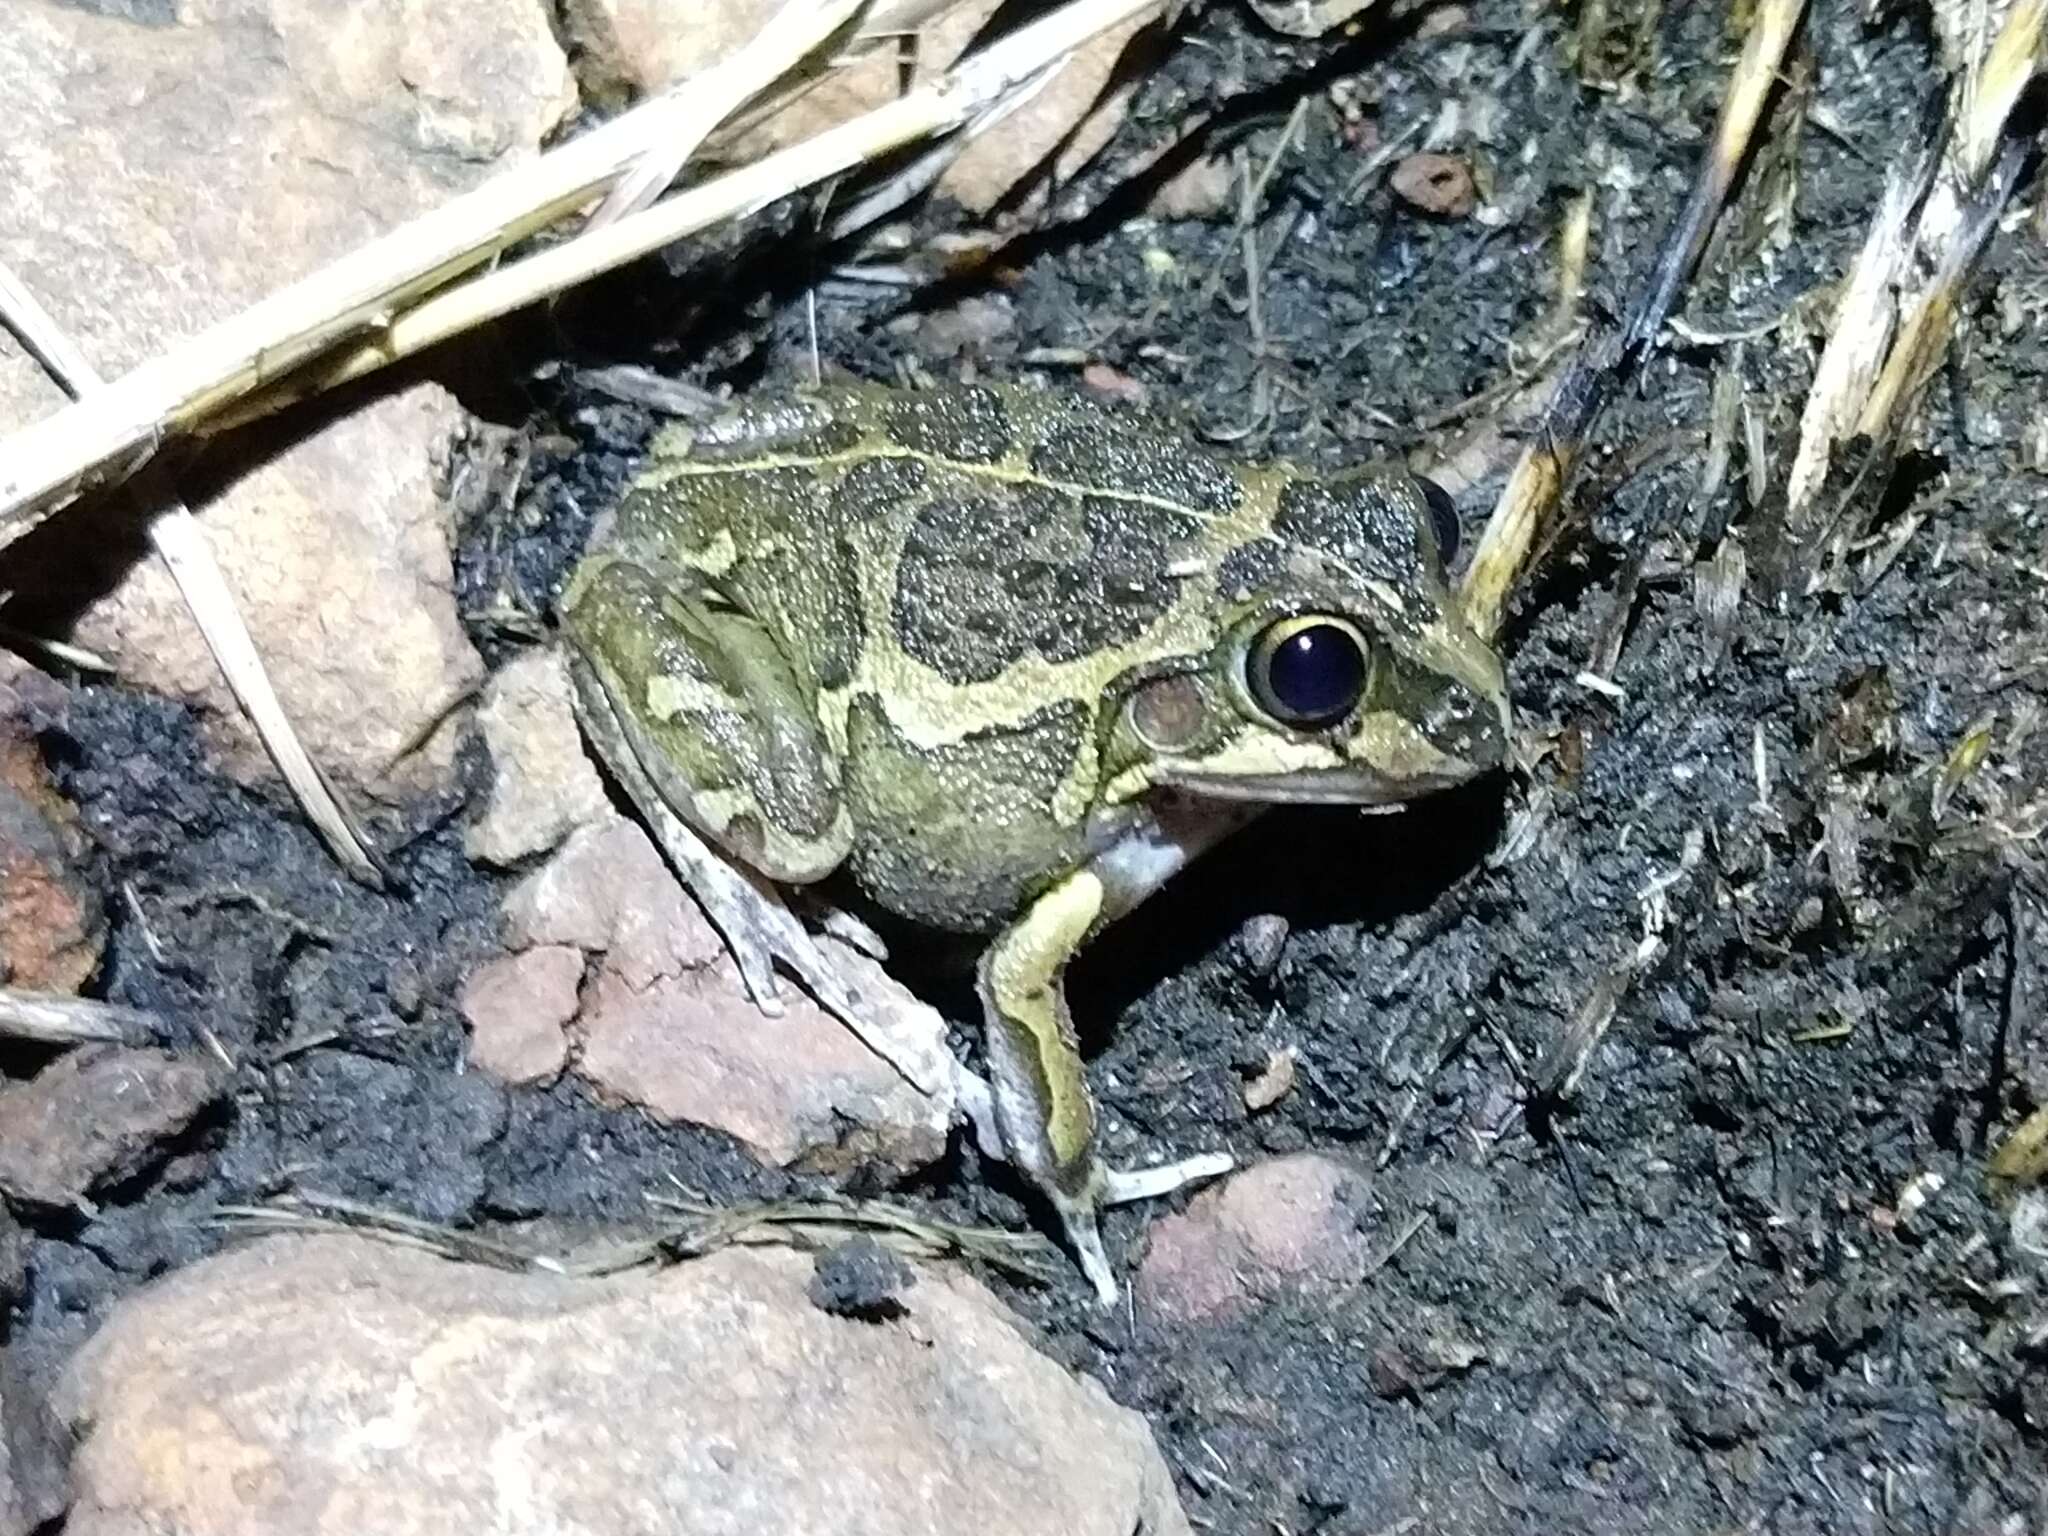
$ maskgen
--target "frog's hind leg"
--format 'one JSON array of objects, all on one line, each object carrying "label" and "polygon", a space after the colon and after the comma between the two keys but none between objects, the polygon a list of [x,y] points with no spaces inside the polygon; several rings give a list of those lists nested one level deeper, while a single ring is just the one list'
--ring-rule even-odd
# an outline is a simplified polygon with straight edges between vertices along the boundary
[{"label": "frog's hind leg", "polygon": [[1095,1140],[1096,1113],[1062,983],[1067,963],[1088,938],[1132,909],[1189,860],[1256,814],[1249,806],[1189,806],[1150,816],[1094,860],[1051,889],[995,940],[981,962],[977,978],[987,1020],[986,1044],[996,1120],[1009,1160],[1050,1199],[1083,1272],[1105,1305],[1115,1302],[1119,1289],[1099,1235],[1099,1212],[1104,1206],[1151,1198],[1224,1174],[1234,1165],[1228,1153],[1208,1153],[1145,1169],[1114,1170],[1101,1163]]},{"label": "frog's hind leg", "polygon": [[841,862],[852,840],[851,820],[839,792],[839,766],[819,732],[795,674],[760,624],[666,574],[620,558],[585,575],[566,613],[577,716],[667,856],[724,938],[752,998],[769,1015],[783,1012],[777,967],[795,976],[814,997],[922,1092],[944,1098],[959,1073],[953,1058],[909,1027],[892,1028],[886,1006],[873,1006],[788,906],[773,882],[801,884],[821,879]]}]

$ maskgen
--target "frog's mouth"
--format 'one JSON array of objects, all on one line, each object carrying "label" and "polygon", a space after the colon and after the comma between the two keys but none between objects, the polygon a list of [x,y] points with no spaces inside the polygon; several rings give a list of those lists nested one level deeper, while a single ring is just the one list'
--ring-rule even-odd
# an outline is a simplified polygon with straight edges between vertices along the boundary
[{"label": "frog's mouth", "polygon": [[1326,804],[1377,807],[1395,806],[1470,781],[1481,769],[1461,764],[1431,772],[1391,775],[1365,768],[1347,767],[1268,774],[1222,774],[1193,771],[1163,771],[1156,780],[1162,787],[1207,799],[1268,804]]}]

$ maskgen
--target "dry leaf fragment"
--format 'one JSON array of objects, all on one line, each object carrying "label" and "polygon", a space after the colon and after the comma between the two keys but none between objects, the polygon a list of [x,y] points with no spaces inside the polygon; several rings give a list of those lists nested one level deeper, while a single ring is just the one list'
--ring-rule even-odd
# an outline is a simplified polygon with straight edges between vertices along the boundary
[{"label": "dry leaf fragment", "polygon": [[1255,1114],[1272,1107],[1292,1092],[1297,1080],[1298,1051],[1292,1046],[1269,1051],[1266,1062],[1258,1075],[1244,1086],[1243,1097],[1248,1111]]}]

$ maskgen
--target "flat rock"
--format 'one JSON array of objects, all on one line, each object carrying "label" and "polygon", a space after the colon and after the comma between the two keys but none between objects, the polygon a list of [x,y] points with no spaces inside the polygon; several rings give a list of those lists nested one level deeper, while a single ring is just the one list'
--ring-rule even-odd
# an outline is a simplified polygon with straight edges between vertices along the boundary
[{"label": "flat rock", "polygon": [[608,966],[636,986],[712,964],[725,952],[722,942],[678,882],[641,826],[624,818],[616,816],[573,833],[554,857],[514,888],[504,904],[507,941],[515,948],[558,943],[605,955]]},{"label": "flat rock", "polygon": [[732,1250],[669,1270],[588,1281],[478,1269],[354,1237],[265,1239],[174,1274],[125,1301],[72,1362],[54,1404],[78,1435],[67,1536],[328,1536],[486,1531],[729,1536],[779,1530],[815,1536],[1046,1536],[1175,1536],[1189,1529],[1144,1421],[1033,1349],[987,1290],[960,1276],[925,1269],[893,1322],[834,1317],[806,1300],[811,1261],[788,1250]]},{"label": "flat rock", "polygon": [[1224,1317],[1289,1288],[1341,1286],[1354,1283],[1365,1274],[1373,1246],[1359,1224],[1368,1186],[1363,1172],[1337,1159],[1306,1152],[1259,1163],[1195,1196],[1185,1211],[1153,1222],[1136,1286],[1142,1305],[1171,1320],[1192,1321]]},{"label": "flat rock", "polygon": [[4,1202],[0,1202],[0,1314],[6,1313],[19,1298],[25,1285],[29,1241],[27,1232],[9,1211]]},{"label": "flat rock", "polygon": [[11,1200],[49,1207],[78,1206],[97,1188],[133,1177],[161,1157],[166,1143],[191,1124],[225,1089],[225,1081],[204,1062],[159,1050],[85,1046],[59,1058],[32,1079],[0,1089],[0,1192]]},{"label": "flat rock", "polygon": [[[172,24],[149,25],[47,0],[9,0],[0,34],[0,92],[11,121],[0,141],[0,255],[108,377],[530,155],[574,102],[573,83],[543,7],[490,0],[404,0],[349,7],[342,26],[328,0],[179,0],[161,7]],[[460,413],[446,390],[420,383],[341,415],[319,408],[244,437],[187,489],[285,701],[314,755],[339,778],[396,794],[432,781],[452,758],[452,732],[442,730],[428,753],[407,754],[482,676],[454,609],[448,546],[430,461]],[[268,773],[168,577],[138,542],[107,538],[108,507],[88,505],[66,514],[55,532],[94,520],[91,549],[108,567],[81,579],[75,559],[57,562],[47,584],[55,624],[69,602],[87,602],[74,637],[111,659],[124,680],[201,703],[236,771]],[[55,411],[63,397],[25,356],[0,347],[0,432]]]},{"label": "flat rock", "polygon": [[473,1067],[510,1085],[523,1086],[553,1081],[568,1064],[570,1044],[567,1027],[577,1012],[586,963],[583,951],[570,945],[544,945],[490,961],[469,977],[459,994],[458,1007],[471,1030],[470,1061]]},{"label": "flat rock", "polygon": [[471,858],[498,866],[508,866],[557,846],[574,828],[610,817],[610,806],[597,771],[586,754],[573,710],[566,662],[558,648],[545,647],[520,655],[492,676],[477,718],[492,760],[493,778],[484,814],[465,832],[465,848]]},{"label": "flat rock", "polygon": [[723,960],[713,967],[662,978],[637,990],[614,971],[601,971],[584,1003],[580,1024],[583,1039],[577,1071],[601,1096],[641,1107],[661,1121],[697,1124],[729,1133],[763,1163],[839,1173],[867,1160],[917,1168],[943,1155],[950,1121],[946,1107],[920,1093],[814,1002],[793,990],[780,1017],[765,1017],[745,994],[735,967]]},{"label": "flat rock", "polygon": [[[572,1071],[603,1098],[638,1107],[664,1122],[704,1125],[731,1134],[764,1163],[833,1173],[867,1161],[915,1170],[944,1154],[954,1106],[954,1070],[941,1017],[891,980],[880,966],[828,937],[820,940],[924,1067],[922,1092],[789,982],[781,1017],[764,1016],[748,995],[722,941],[637,823],[615,818],[574,832],[552,859],[515,888],[505,903],[505,929],[515,957],[541,949],[569,949],[592,962],[573,1017],[566,1023]],[[494,961],[486,978],[497,983],[512,975]]]}]

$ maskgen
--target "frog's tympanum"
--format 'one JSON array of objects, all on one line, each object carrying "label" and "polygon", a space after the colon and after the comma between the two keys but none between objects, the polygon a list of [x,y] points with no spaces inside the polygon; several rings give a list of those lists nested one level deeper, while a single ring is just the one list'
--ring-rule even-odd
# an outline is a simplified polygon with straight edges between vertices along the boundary
[{"label": "frog's tympanum", "polygon": [[995,1133],[1008,1157],[1049,1197],[1090,1280],[1106,1299],[1116,1288],[1096,1230],[1101,1205],[1162,1192],[1227,1160],[1121,1173],[1104,1168],[1062,975],[1075,952],[1227,832],[1276,801],[1388,806],[1470,778],[1502,761],[1509,722],[1501,664],[1448,592],[1443,566],[1454,521],[1441,491],[1397,469],[1320,477],[1283,465],[1234,467],[1123,417],[1059,396],[1017,389],[837,387],[744,408],[712,426],[668,431],[574,576],[562,605],[584,724],[732,947],[756,999],[771,1008],[778,962],[858,1030],[860,1003],[769,883],[811,883],[842,867],[879,906],[927,925],[990,937],[978,967]]}]

